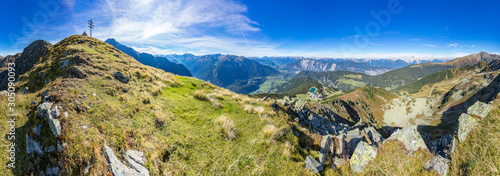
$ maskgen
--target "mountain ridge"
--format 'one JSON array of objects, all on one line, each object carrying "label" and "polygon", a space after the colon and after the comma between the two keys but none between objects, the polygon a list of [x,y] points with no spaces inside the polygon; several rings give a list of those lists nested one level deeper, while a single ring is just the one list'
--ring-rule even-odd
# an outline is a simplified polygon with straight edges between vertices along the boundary
[{"label": "mountain ridge", "polygon": [[105,41],[105,42],[114,46],[118,49],[139,61],[140,62],[146,65],[152,66],[156,68],[162,69],[162,70],[183,76],[192,76],[191,72],[182,64],[172,62],[167,59],[168,58],[153,56],[152,54],[144,53],[140,53],[138,52],[132,48],[119,43],[114,39],[110,38]]}]

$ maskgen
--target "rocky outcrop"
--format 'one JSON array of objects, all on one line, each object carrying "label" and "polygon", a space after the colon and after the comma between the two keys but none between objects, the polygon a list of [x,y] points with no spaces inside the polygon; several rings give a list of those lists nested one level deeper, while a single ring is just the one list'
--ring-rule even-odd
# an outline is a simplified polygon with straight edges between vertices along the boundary
[{"label": "rocky outcrop", "polygon": [[478,124],[477,119],[473,117],[468,114],[462,113],[459,118],[459,122],[458,133],[457,135],[460,142],[464,142],[466,139],[469,132]]},{"label": "rocky outcrop", "polygon": [[61,107],[58,105],[53,105],[53,103],[49,102],[44,102],[37,107],[38,115],[38,117],[44,119],[48,124],[52,133],[53,133],[55,137],[59,137],[61,134],[61,126],[59,121],[57,118],[61,115],[60,111]]},{"label": "rocky outcrop", "polygon": [[363,141],[358,144],[350,160],[350,164],[351,168],[353,171],[358,173],[363,171],[364,167],[372,160],[376,157],[377,153],[377,148],[373,146],[371,146],[367,143]]},{"label": "rocky outcrop", "polygon": [[438,155],[434,157],[425,164],[424,163],[424,168],[427,170],[434,170],[439,174],[443,176],[447,176],[448,164],[451,160],[444,158],[443,157]]},{"label": "rocky outcrop", "polygon": [[306,167],[306,169],[308,169],[312,171],[316,174],[320,172],[323,168],[322,164],[321,164],[317,161],[310,155],[308,155],[305,161]]},{"label": "rocky outcrop", "polygon": [[126,158],[128,163],[133,168],[129,168],[118,159],[115,155],[113,151],[109,146],[105,145],[103,148],[103,152],[108,162],[107,163],[111,173],[116,176],[126,176],[130,175],[137,176],[149,176],[149,170],[148,172],[146,168],[144,168],[144,164],[143,153],[141,152],[128,150],[126,153]]},{"label": "rocky outcrop", "polygon": [[417,126],[413,125],[414,126],[407,127],[397,131],[392,134],[386,141],[392,140],[392,139],[400,141],[404,144],[406,149],[412,152],[418,150],[419,148],[427,150],[427,147],[422,137],[418,131]]},{"label": "rocky outcrop", "polygon": [[472,116],[476,116],[481,118],[481,119],[485,118],[488,114],[494,107],[493,105],[490,105],[483,102],[477,101],[477,102],[467,109],[467,113]]}]

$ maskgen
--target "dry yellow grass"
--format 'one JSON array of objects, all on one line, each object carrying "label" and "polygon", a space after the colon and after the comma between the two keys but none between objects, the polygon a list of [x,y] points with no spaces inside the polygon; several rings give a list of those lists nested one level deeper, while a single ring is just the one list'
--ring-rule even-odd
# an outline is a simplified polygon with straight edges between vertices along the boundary
[{"label": "dry yellow grass", "polygon": [[279,130],[278,128],[271,124],[269,124],[265,126],[263,130],[264,134],[264,137],[265,139],[276,140],[278,136]]},{"label": "dry yellow grass", "polygon": [[234,123],[233,122],[230,118],[224,115],[221,115],[220,117],[215,120],[215,122],[217,125],[219,129],[219,130],[227,140],[232,140],[236,139],[237,135],[237,134]]}]

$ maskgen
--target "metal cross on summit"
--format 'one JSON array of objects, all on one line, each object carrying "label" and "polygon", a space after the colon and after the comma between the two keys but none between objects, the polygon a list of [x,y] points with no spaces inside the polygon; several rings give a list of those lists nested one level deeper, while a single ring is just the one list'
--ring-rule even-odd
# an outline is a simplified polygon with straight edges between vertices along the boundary
[{"label": "metal cross on summit", "polygon": [[91,18],[88,22],[90,30],[90,37],[92,37],[92,29],[94,28],[94,24]]}]

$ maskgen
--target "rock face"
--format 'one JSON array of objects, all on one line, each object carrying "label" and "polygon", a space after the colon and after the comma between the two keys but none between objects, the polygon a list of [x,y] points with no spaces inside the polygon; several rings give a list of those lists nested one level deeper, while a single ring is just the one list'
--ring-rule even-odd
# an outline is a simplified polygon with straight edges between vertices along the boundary
[{"label": "rock face", "polygon": [[478,123],[476,119],[468,114],[462,113],[459,118],[459,120],[458,137],[459,141],[462,142],[466,140],[468,134],[477,124]]},{"label": "rock face", "polygon": [[[144,163],[142,156],[142,152],[128,150],[126,153],[127,162],[130,163],[128,164],[133,163],[132,169],[128,167],[119,160],[118,159],[115,155],[113,151],[109,146],[105,145],[103,148],[103,152],[108,162],[108,166],[112,174],[116,176],[126,176],[130,175],[139,176],[145,176],[145,175],[149,176],[149,171],[143,167]],[[138,169],[134,168],[137,167]]]},{"label": "rock face", "polygon": [[434,157],[425,164],[424,163],[424,167],[426,170],[430,170],[432,169],[436,171],[439,174],[443,176],[447,176],[448,164],[450,161],[450,160],[438,155]]},{"label": "rock face", "polygon": [[28,135],[26,133],[26,149],[28,154],[35,153],[39,154],[40,155],[44,155],[44,153],[41,149],[40,147],[40,143],[39,143],[34,140]]},{"label": "rock face", "polygon": [[353,171],[358,173],[363,171],[364,167],[372,160],[376,157],[377,153],[377,148],[369,145],[369,144],[363,141],[358,144],[350,160],[350,164]]},{"label": "rock face", "polygon": [[130,78],[126,76],[125,76],[120,72],[114,72],[113,74],[115,78],[119,80],[120,82],[124,83],[128,83],[128,82]]},{"label": "rock face", "polygon": [[316,174],[320,172],[323,168],[323,166],[310,155],[308,155],[305,161],[306,167],[306,169],[308,169],[312,171]]},{"label": "rock face", "polygon": [[393,139],[400,141],[404,144],[406,149],[413,152],[414,151],[418,150],[419,148],[426,149],[427,149],[427,147],[423,139],[420,134],[417,130],[417,126],[413,125],[414,126],[407,127],[397,131],[390,136],[386,141]]},{"label": "rock face", "polygon": [[476,103],[467,109],[467,113],[470,115],[480,117],[481,119],[485,118],[488,114],[494,107],[493,105],[490,105],[483,102],[477,101]]}]

